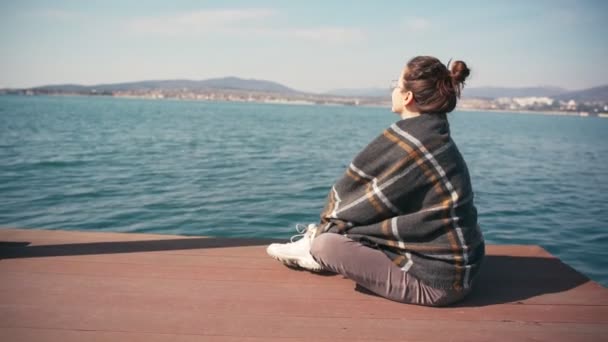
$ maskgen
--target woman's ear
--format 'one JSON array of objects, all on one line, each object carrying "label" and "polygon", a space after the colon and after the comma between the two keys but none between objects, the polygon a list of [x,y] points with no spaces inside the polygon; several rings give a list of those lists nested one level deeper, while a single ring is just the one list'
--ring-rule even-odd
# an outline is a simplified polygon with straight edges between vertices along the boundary
[{"label": "woman's ear", "polygon": [[412,103],[414,99],[413,94],[411,91],[407,91],[403,96],[403,101],[404,107],[408,106]]}]

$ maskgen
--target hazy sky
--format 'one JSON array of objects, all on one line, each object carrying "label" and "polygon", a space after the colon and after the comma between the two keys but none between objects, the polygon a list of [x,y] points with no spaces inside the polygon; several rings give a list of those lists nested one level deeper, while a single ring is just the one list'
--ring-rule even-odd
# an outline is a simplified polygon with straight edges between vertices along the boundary
[{"label": "hazy sky", "polygon": [[446,63],[450,57],[466,61],[473,71],[469,86],[529,86],[548,85],[577,89],[608,84],[608,1],[517,1],[258,1],[1,1],[0,9],[0,87],[27,87],[48,84],[68,83],[91,84],[156,79],[203,79],[228,76],[271,80],[304,91],[322,91],[339,88],[387,87],[410,57],[423,54],[434,55]]}]

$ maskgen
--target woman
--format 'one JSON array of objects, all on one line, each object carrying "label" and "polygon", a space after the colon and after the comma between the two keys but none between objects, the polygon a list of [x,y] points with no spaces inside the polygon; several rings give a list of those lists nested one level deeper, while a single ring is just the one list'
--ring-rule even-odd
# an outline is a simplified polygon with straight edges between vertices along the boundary
[{"label": "woman", "polygon": [[342,177],[331,189],[319,224],[298,229],[302,238],[296,242],[270,245],[267,249],[268,254],[288,265],[300,267],[313,271],[326,270],[342,274],[364,288],[386,298],[405,303],[432,306],[442,306],[457,302],[468,294],[485,254],[484,238],[477,222],[477,211],[473,202],[473,192],[466,164],[450,135],[450,129],[446,114],[454,110],[465,80],[471,71],[463,61],[454,62],[450,70],[435,57],[419,56],[410,60],[402,72],[392,92],[392,110],[402,118],[388,128],[357,155]]}]

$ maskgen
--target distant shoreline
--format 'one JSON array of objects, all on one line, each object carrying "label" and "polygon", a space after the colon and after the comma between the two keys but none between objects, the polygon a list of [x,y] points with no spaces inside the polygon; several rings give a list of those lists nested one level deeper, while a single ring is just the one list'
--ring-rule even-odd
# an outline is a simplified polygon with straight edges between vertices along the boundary
[{"label": "distant shoreline", "polygon": [[505,113],[516,114],[531,114],[548,115],[571,116],[580,117],[584,117],[577,112],[573,112],[551,111],[543,111],[521,110],[515,110],[493,109],[488,109],[466,108],[461,108],[457,107],[456,110],[461,111],[487,112]]},{"label": "distant shoreline", "polygon": [[[125,96],[103,95],[75,94],[42,94],[28,95],[0,94],[0,96],[9,96],[32,97],[44,96],[55,97],[83,97],[123,99],[148,100],[157,101],[179,101],[202,102],[233,103],[251,103],[260,104],[279,105],[312,106],[351,107],[384,108],[388,108],[390,104],[372,103],[363,103],[356,105],[352,105],[340,103],[315,103],[311,101],[299,100],[290,101],[286,100],[258,101],[246,101],[214,99],[214,100],[203,99],[181,98],[170,97],[160,98],[154,98],[143,96]],[[474,112],[502,113],[513,114],[525,114],[550,115],[561,116],[584,117],[591,117],[608,118],[608,113],[600,113],[597,115],[582,115],[578,112],[548,111],[518,110],[494,109],[470,108],[462,108],[457,106],[454,111],[467,112],[467,111]]]}]

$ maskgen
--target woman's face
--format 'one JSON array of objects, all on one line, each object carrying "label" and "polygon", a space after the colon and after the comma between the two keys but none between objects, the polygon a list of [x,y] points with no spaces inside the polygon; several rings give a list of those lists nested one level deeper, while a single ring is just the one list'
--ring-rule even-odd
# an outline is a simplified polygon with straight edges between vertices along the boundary
[{"label": "woman's face", "polygon": [[402,93],[404,90],[403,85],[404,87],[404,81],[405,67],[399,77],[395,86],[392,91],[392,106],[391,111],[397,114],[401,114],[404,109],[404,94]]}]

